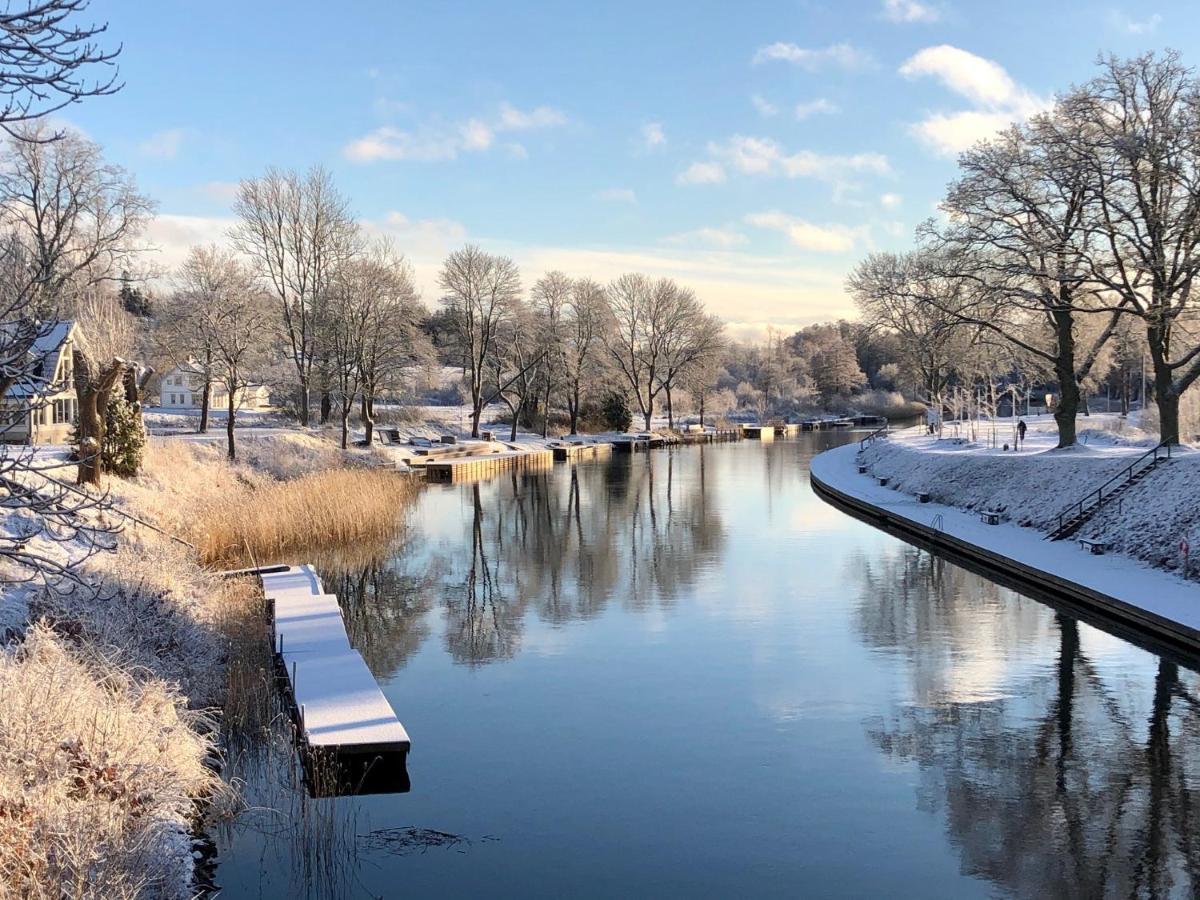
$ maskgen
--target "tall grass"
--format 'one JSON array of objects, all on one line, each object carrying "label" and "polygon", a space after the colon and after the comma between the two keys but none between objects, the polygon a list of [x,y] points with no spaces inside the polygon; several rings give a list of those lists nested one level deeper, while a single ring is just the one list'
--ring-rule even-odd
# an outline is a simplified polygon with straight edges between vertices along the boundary
[{"label": "tall grass", "polygon": [[406,507],[415,487],[407,478],[392,471],[361,469],[339,469],[310,474],[290,481],[229,492],[213,501],[197,516],[190,534],[205,565],[263,564],[287,560],[298,553],[331,545],[352,547],[359,542],[373,545],[394,536],[403,524]]},{"label": "tall grass", "polygon": [[186,709],[186,699],[169,683],[139,673],[80,647],[77,641],[40,624],[30,628],[23,642],[0,653],[0,866],[0,896],[30,898],[190,897],[187,873],[180,871],[179,860],[190,858],[188,823],[194,799],[220,791],[220,779],[203,761],[213,749],[203,714]]}]

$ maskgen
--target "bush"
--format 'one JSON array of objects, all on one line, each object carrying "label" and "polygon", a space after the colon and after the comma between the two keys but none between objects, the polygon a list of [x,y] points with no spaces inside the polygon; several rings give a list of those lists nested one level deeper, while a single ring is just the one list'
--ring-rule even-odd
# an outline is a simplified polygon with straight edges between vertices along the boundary
[{"label": "bush", "polygon": [[616,393],[610,393],[603,402],[601,408],[601,417],[607,429],[613,431],[626,432],[632,428],[632,415],[627,400],[623,395]]},{"label": "bush", "polygon": [[141,468],[145,453],[146,434],[140,410],[118,395],[110,400],[105,413],[105,432],[101,452],[103,470],[125,478],[133,477]]}]

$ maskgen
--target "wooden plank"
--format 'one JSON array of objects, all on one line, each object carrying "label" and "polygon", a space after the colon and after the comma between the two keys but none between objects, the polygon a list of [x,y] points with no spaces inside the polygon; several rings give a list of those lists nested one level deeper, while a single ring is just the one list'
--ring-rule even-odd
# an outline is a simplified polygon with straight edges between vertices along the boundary
[{"label": "wooden plank", "polygon": [[307,741],[313,747],[353,753],[388,751],[407,752],[410,748],[410,740],[362,658],[356,651],[351,651],[296,660],[295,681],[292,686],[295,701],[302,712],[301,727]]}]

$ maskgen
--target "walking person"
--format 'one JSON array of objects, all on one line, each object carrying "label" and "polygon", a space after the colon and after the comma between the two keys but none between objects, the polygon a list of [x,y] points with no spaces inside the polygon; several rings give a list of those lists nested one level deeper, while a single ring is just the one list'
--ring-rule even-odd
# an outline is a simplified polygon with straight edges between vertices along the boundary
[{"label": "walking person", "polygon": [[1018,443],[1018,447],[1024,443],[1027,429],[1027,425],[1023,419],[1020,419],[1017,424]]}]

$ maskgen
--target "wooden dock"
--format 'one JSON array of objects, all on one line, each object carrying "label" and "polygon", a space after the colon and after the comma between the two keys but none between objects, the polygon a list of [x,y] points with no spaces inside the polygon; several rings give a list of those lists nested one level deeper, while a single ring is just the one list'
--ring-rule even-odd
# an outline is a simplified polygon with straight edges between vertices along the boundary
[{"label": "wooden dock", "polygon": [[611,455],[613,447],[611,443],[601,443],[563,442],[552,447],[552,451],[554,460],[560,462],[592,458],[605,458]]},{"label": "wooden dock", "polygon": [[768,440],[773,440],[775,436],[775,427],[771,425],[754,424],[756,425],[742,425],[741,428],[745,438],[749,439]]},{"label": "wooden dock", "polygon": [[543,469],[552,466],[555,455],[550,448],[534,450],[514,450],[444,459],[432,459],[424,465],[427,481],[453,482],[490,477],[500,472],[515,469]]},{"label": "wooden dock", "polygon": [[[260,577],[270,612],[273,649],[285,688],[291,700],[306,755],[306,769],[312,755],[361,770],[372,769],[379,775],[395,773],[397,777],[383,780],[395,784],[408,784],[403,761],[411,746],[409,737],[359,653],[351,647],[336,595],[325,594],[319,579],[310,565],[263,571]],[[361,790],[363,783],[355,780],[350,788]]]}]

